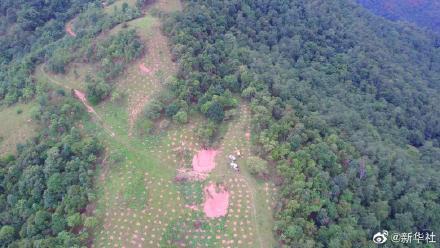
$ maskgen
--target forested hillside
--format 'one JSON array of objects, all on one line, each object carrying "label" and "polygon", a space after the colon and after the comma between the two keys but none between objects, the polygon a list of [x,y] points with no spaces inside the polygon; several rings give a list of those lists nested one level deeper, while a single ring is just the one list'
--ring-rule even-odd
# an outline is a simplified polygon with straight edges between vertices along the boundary
[{"label": "forested hillside", "polygon": [[35,86],[31,81],[30,76],[35,64],[42,61],[46,55],[50,53],[54,49],[50,45],[65,35],[64,30],[64,26],[66,22],[82,9],[86,7],[90,0],[67,1],[45,1],[41,0],[23,1],[6,0],[0,2],[0,102],[10,104],[20,100],[26,101],[30,99],[34,96]]},{"label": "forested hillside", "polygon": [[435,0],[358,0],[358,2],[367,8],[371,10],[376,14],[380,15],[392,20],[399,20],[411,22],[415,23],[423,27],[437,31],[440,31],[440,2]]},{"label": "forested hillside", "polygon": [[[143,1],[138,1],[136,6],[123,5],[123,8],[114,8],[110,15],[104,12],[101,2],[84,0],[72,1],[0,1],[0,105],[10,105],[20,101],[34,101],[39,107],[32,112],[32,119],[26,120],[29,126],[31,121],[38,128],[35,137],[18,145],[16,155],[0,155],[0,247],[83,247],[90,243],[92,239],[89,235],[98,222],[87,207],[90,202],[96,200],[94,180],[95,170],[102,148],[100,141],[77,123],[83,119],[86,113],[85,109],[79,101],[70,96],[71,92],[47,86],[49,82],[46,78],[36,80],[33,73],[38,64],[46,62],[48,70],[54,73],[65,73],[67,65],[75,59],[89,60],[99,65],[98,73],[90,77],[89,88],[96,90],[97,86],[110,90],[109,80],[119,75],[129,61],[139,56],[143,48],[133,30],[123,30],[98,42],[92,42],[103,30],[107,30],[122,22],[139,16]],[[70,26],[81,30],[75,34],[73,30],[66,31],[68,21]],[[96,96],[92,92],[88,92],[91,99]],[[100,80],[101,84],[94,84],[94,79]],[[102,100],[99,95],[96,101]]]},{"label": "forested hillside", "polygon": [[34,114],[34,119],[42,128],[38,136],[19,146],[16,156],[8,156],[0,159],[0,247],[80,247],[86,244],[89,238],[86,227],[92,227],[96,224],[96,220],[83,214],[89,201],[94,200],[93,173],[95,164],[102,148],[97,139],[89,135],[81,134],[81,130],[75,127],[75,123],[85,112],[80,103],[65,97],[63,91],[40,95],[40,107]]},{"label": "forested hillside", "polygon": [[[275,233],[281,245],[288,247],[365,247],[371,244],[372,234],[383,229],[399,232],[433,231],[440,233],[440,113],[438,107],[440,103],[440,38],[403,24],[393,24],[371,14],[350,0],[299,0],[215,1],[188,1],[184,13],[170,19],[166,29],[173,42],[173,53],[180,66],[178,79],[172,86],[177,98],[167,109],[176,113],[188,104],[204,113],[213,123],[222,121],[227,111],[235,106],[230,100],[232,94],[239,94],[250,102],[253,118],[253,139],[255,152],[273,162],[280,178],[281,194],[277,211]],[[212,130],[217,125],[208,125]]]},{"label": "forested hillside", "polygon": [[[122,8],[117,8],[110,14],[104,12],[100,1],[92,0],[52,1],[32,0],[34,1],[0,1],[0,104],[12,104],[18,101],[28,101],[35,96],[35,85],[31,78],[31,74],[37,64],[48,61],[50,69],[57,73],[63,73],[66,65],[74,59],[84,54],[84,49],[92,45],[92,41],[101,31],[110,29],[120,23],[132,19],[141,15],[140,10],[145,1],[137,0],[135,8],[127,5]],[[65,26],[69,23],[80,31],[72,37],[66,35]]]}]

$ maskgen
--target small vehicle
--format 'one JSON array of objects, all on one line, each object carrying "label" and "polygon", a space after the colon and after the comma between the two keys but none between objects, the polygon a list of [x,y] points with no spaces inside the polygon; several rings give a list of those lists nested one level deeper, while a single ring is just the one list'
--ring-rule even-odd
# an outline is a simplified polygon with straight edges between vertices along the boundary
[{"label": "small vehicle", "polygon": [[231,162],[230,165],[231,168],[236,171],[239,171],[239,168],[237,163],[233,162]]}]

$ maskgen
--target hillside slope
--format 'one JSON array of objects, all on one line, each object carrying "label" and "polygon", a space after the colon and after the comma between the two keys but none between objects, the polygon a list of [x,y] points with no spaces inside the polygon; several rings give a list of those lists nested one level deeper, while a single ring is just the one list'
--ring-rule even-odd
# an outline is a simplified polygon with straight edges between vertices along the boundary
[{"label": "hillside slope", "polygon": [[349,0],[243,1],[230,0],[226,1],[191,1],[183,14],[171,20],[167,28],[175,47],[173,51],[181,65],[178,81],[173,85],[179,100],[197,108],[215,123],[221,121],[225,113],[233,107],[228,100],[231,93],[238,93],[250,102],[253,118],[254,150],[266,159],[275,161],[277,173],[282,179],[280,205],[276,215],[276,233],[280,244],[289,247],[370,247],[373,234],[383,229],[400,232],[440,231],[439,163],[440,153],[440,113],[437,107],[440,103],[440,51],[437,38],[405,24],[393,24],[373,15]]},{"label": "hillside slope", "polygon": [[436,31],[440,31],[440,2],[431,0],[358,0],[358,2],[375,13],[376,14],[380,15],[392,20],[400,20],[405,21],[412,22],[422,27],[425,27]]},{"label": "hillside slope", "polygon": [[[37,67],[34,76],[38,83],[46,82],[56,88],[84,92],[88,99],[95,91],[90,91],[87,78],[99,76],[105,64],[95,59],[85,59],[91,52],[82,57],[81,51],[94,51],[95,47],[110,50],[116,55],[131,50],[129,44],[120,48],[120,43],[109,42],[122,31],[133,30],[144,48],[140,56],[122,65],[124,69],[114,76],[101,81],[109,90],[96,105],[91,106],[90,120],[84,120],[81,124],[83,129],[95,134],[105,146],[105,153],[97,169],[96,186],[96,198],[88,205],[86,214],[96,218],[90,242],[92,247],[223,247],[227,244],[234,247],[271,247],[275,241],[272,234],[273,224],[272,212],[275,205],[276,189],[272,183],[253,178],[245,164],[255,161],[250,146],[250,118],[248,104],[240,104],[238,96],[231,96],[230,101],[241,108],[233,115],[229,115],[229,122],[219,125],[224,132],[207,143],[203,134],[207,132],[206,119],[182,102],[177,113],[174,107],[163,106],[175,99],[167,87],[174,83],[178,68],[172,60],[167,37],[162,33],[162,16],[173,15],[182,8],[179,0],[159,0],[143,6],[141,15],[101,32],[96,38],[92,39],[90,49],[77,48],[69,60],[59,64],[49,61]],[[221,215],[208,216],[207,202],[213,195],[205,190],[210,189],[210,185],[223,186],[230,198],[223,203],[226,208]],[[66,25],[67,40],[78,40],[89,26],[83,25],[92,14],[85,12]],[[193,170],[194,158],[207,149],[214,151],[213,166],[209,172]],[[237,153],[241,153],[237,162],[241,167],[240,174],[230,168],[228,155]],[[109,11],[116,5],[123,6],[125,1],[121,0],[105,7],[103,11]],[[119,62],[121,57],[116,56],[108,60]],[[128,6],[135,3],[127,1]],[[55,67],[63,70],[54,71]]]}]

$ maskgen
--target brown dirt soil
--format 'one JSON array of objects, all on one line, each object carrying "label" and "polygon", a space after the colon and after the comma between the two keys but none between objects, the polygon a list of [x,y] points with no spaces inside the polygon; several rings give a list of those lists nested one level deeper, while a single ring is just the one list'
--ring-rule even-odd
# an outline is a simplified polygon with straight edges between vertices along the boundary
[{"label": "brown dirt soil", "polygon": [[73,24],[71,20],[70,22],[68,22],[65,28],[66,33],[70,36],[72,37],[76,37],[76,33],[73,30]]}]

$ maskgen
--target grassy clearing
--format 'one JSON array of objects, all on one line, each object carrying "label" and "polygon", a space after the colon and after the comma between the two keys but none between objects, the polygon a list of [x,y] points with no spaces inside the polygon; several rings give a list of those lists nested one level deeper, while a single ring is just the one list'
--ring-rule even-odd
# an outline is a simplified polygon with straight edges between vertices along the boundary
[{"label": "grassy clearing", "polygon": [[162,1],[158,1],[158,5],[156,6],[155,7],[162,11],[167,12],[174,12],[182,10],[182,5],[181,1],[171,0],[160,0]]},{"label": "grassy clearing", "polygon": [[85,92],[85,77],[87,74],[91,74],[97,69],[93,67],[95,66],[89,64],[71,63],[67,69],[66,67],[66,74],[58,74],[47,72],[49,71],[45,69],[45,65],[39,65],[35,70],[34,77],[38,83],[50,83],[55,84],[63,88],[73,89],[77,89]]},{"label": "grassy clearing", "polygon": [[0,155],[10,154],[14,154],[16,151],[16,145],[20,143],[25,143],[27,139],[31,137],[36,133],[35,131],[36,125],[33,124],[31,117],[32,109],[37,106],[34,102],[26,104],[16,104],[10,107],[1,107],[0,110]]},{"label": "grassy clearing", "polygon": [[[150,101],[153,96],[157,94],[176,72],[176,65],[172,63],[171,58],[166,37],[161,33],[159,20],[147,12],[145,16],[127,23],[129,28],[134,28],[144,41],[146,45],[145,55],[126,70],[125,74],[118,80],[115,91],[127,96],[129,117],[130,133],[131,133],[137,118],[146,105],[146,103]],[[140,67],[147,68],[148,72],[142,71]]]},{"label": "grassy clearing", "polygon": [[[192,192],[199,192],[195,198],[199,203],[201,196],[201,185],[198,190],[185,187],[180,187],[173,182],[178,155],[172,153],[178,144],[175,140],[179,137],[187,134],[189,130],[174,130],[167,134],[159,134],[141,138],[137,137],[129,137],[126,130],[124,131],[124,108],[115,106],[110,103],[98,109],[108,124],[113,126],[116,133],[116,137],[110,137],[93,122],[85,122],[86,127],[97,133],[105,142],[110,152],[117,152],[123,161],[115,163],[110,163],[111,168],[106,178],[99,183],[100,192],[96,211],[103,221],[103,229],[97,231],[95,242],[96,247],[105,247],[116,244],[123,245],[127,247],[157,247],[162,241],[162,236],[169,223],[181,219],[190,214],[190,209],[185,208],[186,201],[191,201]],[[137,236],[132,236],[133,232]]]},{"label": "grassy clearing", "polygon": [[148,13],[143,16],[139,18],[119,24],[114,27],[110,30],[102,33],[96,38],[100,40],[104,39],[110,35],[114,35],[123,29],[134,28],[135,28],[139,35],[143,38],[148,38],[151,34],[152,33],[150,29],[154,24],[158,25],[159,20]]},{"label": "grassy clearing", "polygon": [[129,5],[127,6],[135,6],[136,2],[136,0],[116,0],[112,2],[114,3],[108,4],[106,4],[104,8],[105,13],[110,14],[114,13],[115,8],[117,9],[121,9],[123,4],[126,3]]},{"label": "grassy clearing", "polygon": [[[213,181],[224,181],[231,192],[230,214],[228,216],[231,226],[237,226],[234,232],[237,236],[232,239],[235,244],[242,243],[241,247],[273,247],[274,243],[272,232],[273,225],[272,210],[275,205],[274,199],[275,189],[273,185],[265,182],[257,180],[251,175],[245,165],[247,157],[251,156],[251,146],[250,142],[246,137],[246,133],[250,131],[250,112],[246,104],[242,103],[240,108],[239,115],[229,122],[228,129],[224,135],[220,147],[221,152],[217,156],[216,161],[217,165],[211,176]],[[230,169],[228,155],[235,154],[238,149],[242,155],[237,161],[240,167],[240,172],[238,173]]]},{"label": "grassy clearing", "polygon": [[[104,143],[108,160],[97,171],[97,185],[98,189],[95,214],[102,222],[95,231],[93,247],[165,247],[169,246],[204,247],[272,247],[272,214],[274,187],[268,183],[256,181],[243,165],[250,154],[250,144],[244,135],[249,129],[250,114],[246,105],[242,106],[240,116],[221,127],[220,141],[215,145],[222,150],[216,158],[217,166],[206,181],[179,183],[174,181],[177,168],[190,165],[192,156],[201,148],[201,144],[195,136],[194,130],[204,122],[200,116],[192,116],[189,124],[181,126],[171,125],[167,129],[152,134],[140,135],[132,130],[146,104],[163,89],[164,84],[173,77],[177,68],[171,61],[166,38],[160,32],[160,21],[148,11],[157,8],[166,11],[180,9],[180,3],[176,0],[160,0],[140,18],[126,23],[127,28],[135,28],[145,42],[147,49],[145,56],[129,66],[122,76],[116,80],[114,92],[121,97],[109,99],[94,108],[102,119],[91,121],[85,117],[81,126],[96,134]],[[224,183],[230,193],[230,208],[227,216],[215,219],[209,219],[203,214],[204,187],[213,182]],[[87,65],[73,65],[66,75],[54,75],[45,73],[42,69],[37,69],[35,77],[41,82],[49,82],[69,88],[84,89],[83,77],[94,69]],[[227,155],[233,153],[238,148],[244,155],[238,161],[242,169],[240,173],[232,172],[228,166]],[[142,72],[139,68],[141,64],[150,69],[149,73]],[[124,26],[119,25],[104,36],[116,32]],[[116,135],[112,136],[102,126],[108,127]]]},{"label": "grassy clearing", "polygon": [[128,26],[133,28],[137,28],[138,30],[139,31],[143,31],[139,33],[142,34],[149,34],[145,31],[148,31],[149,28],[158,21],[157,18],[154,17],[150,15],[146,15],[142,17],[131,21],[127,23]]},{"label": "grassy clearing", "polygon": [[[256,182],[243,168],[240,174],[230,171],[225,160],[226,154],[239,146],[243,154],[242,164],[247,155],[246,150],[247,141],[243,138],[249,116],[246,110],[242,110],[241,117],[231,122],[225,136],[221,147],[222,151],[217,159],[218,165],[210,179],[204,182],[180,183],[172,182],[176,170],[182,160],[179,152],[183,147],[194,153],[201,147],[192,131],[201,121],[194,122],[182,127],[172,127],[166,132],[141,138],[127,136],[124,107],[108,103],[98,109],[107,123],[115,128],[116,137],[110,137],[91,122],[87,127],[98,133],[107,143],[110,150],[116,150],[123,155],[124,161],[113,165],[108,176],[101,184],[101,192],[97,206],[97,214],[102,217],[104,223],[103,228],[97,231],[95,245],[99,247],[117,244],[128,247],[160,247],[180,244],[189,247],[272,247],[271,224],[271,202],[269,198],[273,189],[263,182]],[[225,218],[209,219],[202,214],[203,187],[211,182],[223,182],[231,193],[229,213]],[[199,209],[189,209],[189,205],[195,206]]]}]

